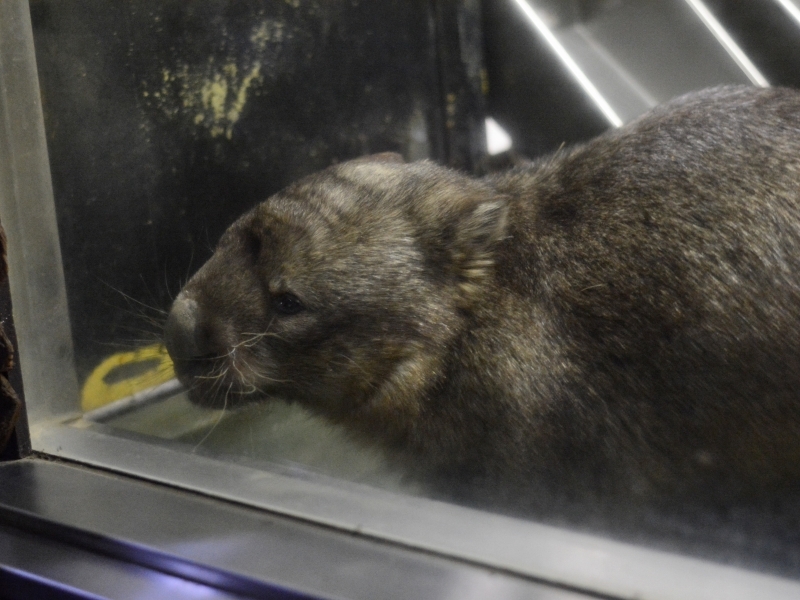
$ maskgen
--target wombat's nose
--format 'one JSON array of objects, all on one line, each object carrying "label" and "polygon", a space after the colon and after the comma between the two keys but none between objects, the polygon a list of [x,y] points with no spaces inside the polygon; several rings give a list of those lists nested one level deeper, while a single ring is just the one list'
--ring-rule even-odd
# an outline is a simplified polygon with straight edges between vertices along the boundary
[{"label": "wombat's nose", "polygon": [[199,309],[197,302],[183,294],[179,294],[172,306],[165,326],[164,337],[167,350],[173,361],[185,360],[200,357],[210,353],[210,349],[204,347],[198,327]]}]

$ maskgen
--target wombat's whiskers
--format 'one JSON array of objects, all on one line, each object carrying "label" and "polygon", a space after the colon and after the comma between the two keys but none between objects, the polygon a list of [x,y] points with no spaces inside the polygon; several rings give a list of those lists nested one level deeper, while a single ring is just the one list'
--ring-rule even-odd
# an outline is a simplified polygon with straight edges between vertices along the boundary
[{"label": "wombat's whiskers", "polygon": [[227,372],[227,368],[224,362],[218,359],[222,357],[217,357],[208,360],[216,361],[208,375],[199,375],[194,377],[195,379],[210,380],[216,380],[222,377],[224,377]]},{"label": "wombat's whiskers", "polygon": [[251,347],[255,345],[259,341],[264,338],[271,338],[286,342],[285,338],[284,338],[273,332],[266,331],[261,333],[255,333],[245,332],[241,335],[250,336],[246,339],[241,341],[237,346],[243,345],[247,347]]},{"label": "wombat's whiskers", "polygon": [[264,372],[249,362],[246,362],[246,367],[254,377],[257,380],[264,383],[294,383],[294,381],[290,379],[279,379],[268,375]]},{"label": "wombat's whiskers", "polygon": [[[107,282],[101,280],[101,282],[114,292],[122,296],[130,306],[134,305],[156,314],[162,319],[158,322],[159,326],[163,326],[163,321],[168,314],[168,311],[146,303],[135,298],[124,292],[120,289],[107,283]],[[146,312],[145,314],[139,316],[146,316]]]},{"label": "wombat's whiskers", "polygon": [[266,334],[244,334],[250,336],[242,340],[233,346],[233,349],[239,348],[241,347],[250,348],[257,344]]},{"label": "wombat's whiskers", "polygon": [[[192,389],[196,389],[199,387],[200,381],[204,380],[213,382],[207,394],[212,397],[218,394],[230,370],[230,365],[220,362],[215,364],[211,372],[205,376],[197,376],[194,378],[197,383]],[[227,396],[224,401],[227,403]]]},{"label": "wombat's whiskers", "polygon": [[216,420],[207,432],[199,442],[193,447],[192,452],[196,452],[199,447],[206,441],[220,423],[226,411],[228,403],[229,396],[231,391],[232,383],[231,383],[223,398],[223,405]]},{"label": "wombat's whiskers", "polygon": [[[244,395],[257,391],[255,386],[247,379],[242,371],[237,364],[236,355],[237,345],[232,348],[228,353],[230,360],[230,366],[238,376],[238,380],[241,385],[244,386],[244,389],[235,391],[237,394]],[[231,390],[229,387],[229,394]]]}]

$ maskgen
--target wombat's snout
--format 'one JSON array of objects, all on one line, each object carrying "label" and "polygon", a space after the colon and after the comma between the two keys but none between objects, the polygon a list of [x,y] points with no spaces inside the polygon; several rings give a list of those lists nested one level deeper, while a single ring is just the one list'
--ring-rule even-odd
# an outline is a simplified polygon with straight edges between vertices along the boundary
[{"label": "wombat's snout", "polygon": [[202,327],[200,309],[197,302],[183,294],[179,294],[172,306],[165,326],[164,337],[166,348],[175,365],[179,376],[186,366],[194,360],[219,355],[220,351],[209,332],[207,327]]},{"label": "wombat's snout", "polygon": [[[189,400],[198,405],[210,408],[219,408],[229,406],[231,402],[230,393],[232,389],[241,392],[243,383],[240,378],[245,369],[238,363],[234,364],[237,355],[231,333],[223,321],[208,312],[203,305],[189,294],[182,292],[174,301],[165,325],[164,338],[166,348],[172,360],[176,377],[187,388]],[[243,399],[245,394],[239,394],[237,400]],[[254,386],[249,385],[248,390]]]}]

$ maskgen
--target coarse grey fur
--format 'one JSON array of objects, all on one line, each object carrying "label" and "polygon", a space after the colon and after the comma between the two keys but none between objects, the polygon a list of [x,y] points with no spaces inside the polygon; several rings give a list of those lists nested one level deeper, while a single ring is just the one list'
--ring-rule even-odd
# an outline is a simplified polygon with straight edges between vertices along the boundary
[{"label": "coarse grey fur", "polygon": [[385,155],[340,164],[295,183],[245,214],[224,234],[213,257],[192,278],[176,300],[166,327],[166,342],[178,374],[196,402],[214,407],[277,397],[295,401],[387,451],[406,471],[437,487],[492,502],[522,505],[552,494],[567,498],[633,498],[750,495],[798,483],[800,471],[800,94],[792,90],[727,87],[684,96],[587,143],[501,175],[476,180],[427,162],[406,164]]}]

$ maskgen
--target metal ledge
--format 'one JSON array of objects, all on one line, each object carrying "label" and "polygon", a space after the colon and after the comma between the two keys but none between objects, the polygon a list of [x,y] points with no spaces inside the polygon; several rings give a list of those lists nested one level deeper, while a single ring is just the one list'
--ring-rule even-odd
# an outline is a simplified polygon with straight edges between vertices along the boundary
[{"label": "metal ledge", "polygon": [[[440,599],[501,598],[552,600],[581,600],[585,595],[469,564],[338,531],[160,486],[75,466],[35,459],[0,465],[0,570],[11,568],[81,589],[106,594],[87,586],[79,587],[85,573],[96,570],[120,574],[119,587],[142,585],[143,569],[153,572],[152,579],[160,593],[146,597],[161,597],[177,585],[176,578],[235,594],[259,597],[351,598],[368,600],[412,598]],[[117,592],[110,597],[130,597]]]},{"label": "metal ledge", "polygon": [[[423,565],[435,555],[573,589],[618,598],[674,599],[683,600],[723,597],[729,600],[757,598],[800,599],[800,582],[568,530],[412,496],[391,493],[368,486],[297,477],[241,466],[88,430],[58,426],[38,433],[36,444],[48,453],[221,498],[340,531],[341,538],[366,537],[373,541],[428,553],[418,555]],[[57,521],[72,520],[76,514],[60,500],[69,496],[78,507],[90,502],[92,494],[83,490],[85,475],[73,467],[74,479],[64,478],[69,494],[60,489],[42,490],[36,506]],[[138,500],[103,503],[102,509],[108,511],[105,521],[125,529],[119,535],[138,537],[136,519],[148,520],[136,510],[143,504]],[[164,521],[181,522],[192,510],[165,502],[157,511]],[[19,496],[8,497],[7,469],[0,466],[0,500],[27,511]],[[238,529],[223,524],[218,532],[221,553],[227,552],[225,545]],[[236,556],[246,561],[240,565],[234,560],[231,569],[248,568],[247,552]],[[355,574],[354,579],[374,577],[369,570]],[[320,560],[338,562],[337,551]],[[135,485],[120,478],[117,485]],[[431,597],[407,593],[404,597]],[[302,543],[293,552],[304,552]],[[75,522],[76,527],[91,525]],[[89,518],[85,511],[77,515]],[[119,515],[127,515],[121,524]]]},{"label": "metal ledge", "polygon": [[21,530],[15,527],[0,526],[0,587],[3,599],[76,599],[97,600],[101,598],[163,598],[167,595],[171,600],[239,600],[244,597],[204,585],[89,551],[71,544]]}]

